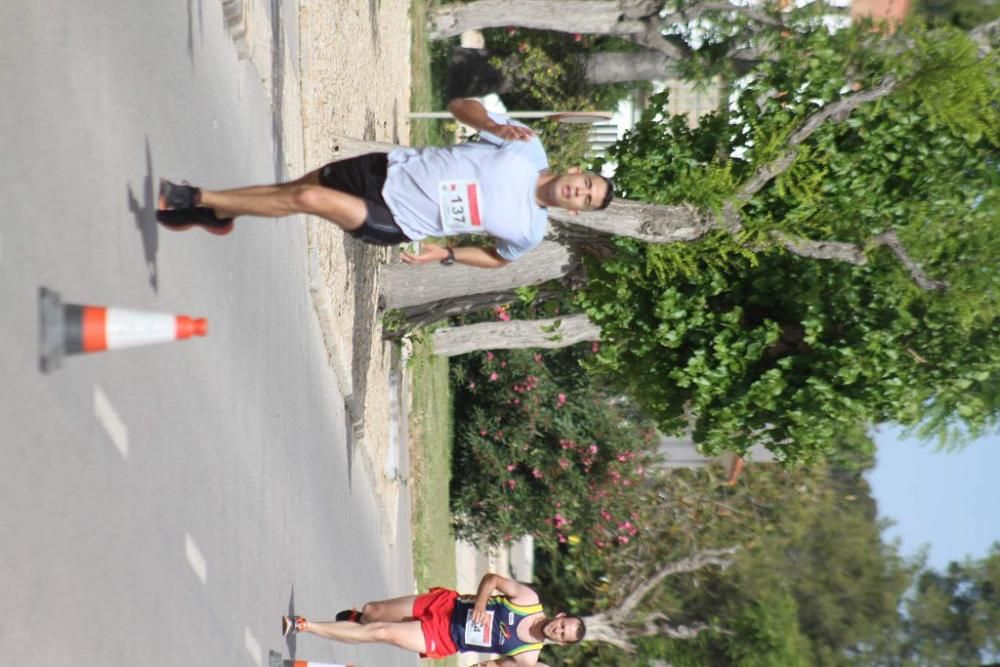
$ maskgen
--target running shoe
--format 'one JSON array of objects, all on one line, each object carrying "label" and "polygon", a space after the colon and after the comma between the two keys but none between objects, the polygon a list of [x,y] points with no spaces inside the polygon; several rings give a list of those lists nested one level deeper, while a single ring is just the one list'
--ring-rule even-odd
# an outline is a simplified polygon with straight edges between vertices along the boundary
[{"label": "running shoe", "polygon": [[230,233],[234,227],[233,218],[218,218],[213,209],[205,207],[192,207],[180,209],[158,210],[155,218],[165,226],[176,231],[182,231],[195,226],[200,226],[207,232],[218,235],[225,235]]},{"label": "running shoe", "polygon": [[294,615],[290,616],[282,616],[282,636],[286,637],[292,634],[296,634],[304,630],[304,626],[307,621],[304,617]]},{"label": "running shoe", "polygon": [[361,623],[362,614],[355,609],[347,609],[349,610],[344,610],[338,613],[335,618],[336,621],[346,621],[358,623]]},{"label": "running shoe", "polygon": [[200,203],[200,190],[197,188],[186,183],[177,184],[165,179],[161,179],[158,200],[158,208],[161,210],[170,210],[185,209],[197,207]]}]

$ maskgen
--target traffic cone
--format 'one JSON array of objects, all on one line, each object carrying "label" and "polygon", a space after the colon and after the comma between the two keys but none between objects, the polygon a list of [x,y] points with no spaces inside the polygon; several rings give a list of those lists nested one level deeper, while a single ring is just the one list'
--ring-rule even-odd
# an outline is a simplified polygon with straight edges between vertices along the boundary
[{"label": "traffic cone", "polygon": [[43,373],[59,368],[64,355],[83,354],[186,339],[192,336],[206,336],[208,322],[203,318],[194,319],[187,316],[91,305],[63,304],[59,293],[42,287],[39,292],[40,328],[40,366]]}]

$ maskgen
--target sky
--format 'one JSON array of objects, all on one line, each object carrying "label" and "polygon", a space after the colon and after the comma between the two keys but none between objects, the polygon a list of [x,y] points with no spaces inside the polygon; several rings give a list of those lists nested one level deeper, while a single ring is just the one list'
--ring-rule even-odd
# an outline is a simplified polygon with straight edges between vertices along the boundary
[{"label": "sky", "polygon": [[897,524],[886,532],[888,539],[901,538],[901,554],[912,557],[923,544],[929,547],[928,565],[940,569],[953,560],[962,560],[967,556],[982,558],[991,544],[1000,540],[1000,435],[992,435],[972,442],[964,448],[954,452],[936,450],[934,446],[903,438],[900,429],[891,425],[882,425],[874,433],[877,445],[876,466],[867,476],[878,504],[879,518],[891,518]]}]

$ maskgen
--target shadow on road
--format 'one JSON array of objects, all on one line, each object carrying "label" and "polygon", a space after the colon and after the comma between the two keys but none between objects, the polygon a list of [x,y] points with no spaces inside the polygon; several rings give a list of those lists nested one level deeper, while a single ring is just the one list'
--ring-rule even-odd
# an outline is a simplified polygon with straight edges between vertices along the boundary
[{"label": "shadow on road", "polygon": [[285,152],[283,132],[283,92],[284,80],[285,40],[281,10],[281,0],[270,0],[270,13],[272,36],[271,83],[272,115],[273,163],[275,181],[280,182],[287,179],[287,172],[285,168]]},{"label": "shadow on road", "polygon": [[153,188],[153,168],[148,136],[145,141],[146,172],[141,188],[141,198],[136,197],[131,185],[127,185],[128,208],[133,215],[142,239],[145,263],[149,274],[149,282],[154,291],[158,291],[158,272],[156,260],[156,256],[158,249],[158,227],[155,217],[156,206]]},{"label": "shadow on road", "polygon": [[[290,633],[286,638],[286,644],[288,648],[290,660],[294,661],[296,656],[297,644],[296,636],[294,633]],[[294,585],[291,591],[286,616],[292,616],[295,614],[294,593]]]},{"label": "shadow on road", "polygon": [[[194,67],[195,61],[194,50],[194,38],[195,32],[194,28],[195,14],[193,7],[193,0],[187,0],[186,6],[187,14],[187,50],[193,71]],[[204,36],[203,19],[203,4],[202,0],[198,0],[197,16],[199,41],[203,41]]]}]

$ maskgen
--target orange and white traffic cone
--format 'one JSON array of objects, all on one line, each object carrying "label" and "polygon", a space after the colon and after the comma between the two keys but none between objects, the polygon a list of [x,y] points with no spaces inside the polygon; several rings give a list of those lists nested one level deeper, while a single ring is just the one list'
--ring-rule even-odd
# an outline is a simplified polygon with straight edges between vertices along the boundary
[{"label": "orange and white traffic cone", "polygon": [[174,341],[207,334],[207,320],[185,316],[101,306],[69,304],[63,304],[58,293],[43,287],[39,291],[40,325],[40,366],[44,373],[59,367],[64,355],[83,354]]}]

